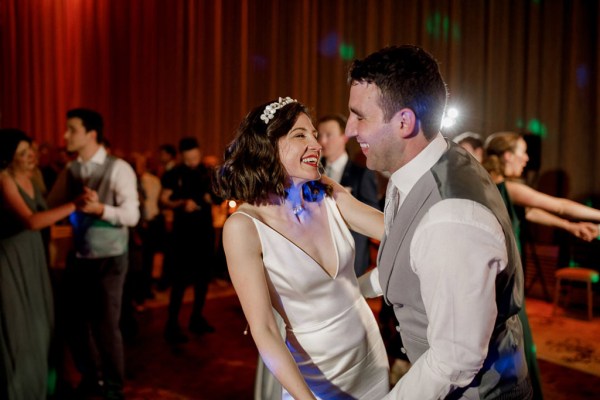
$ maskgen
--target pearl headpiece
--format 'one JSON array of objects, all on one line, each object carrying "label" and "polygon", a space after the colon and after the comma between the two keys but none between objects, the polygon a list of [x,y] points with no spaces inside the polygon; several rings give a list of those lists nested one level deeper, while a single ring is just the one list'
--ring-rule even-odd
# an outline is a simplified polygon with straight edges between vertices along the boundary
[{"label": "pearl headpiece", "polygon": [[279,97],[278,101],[270,104],[266,106],[260,118],[267,124],[268,124],[270,120],[274,118],[274,115],[277,110],[290,103],[297,102],[297,100],[287,97],[283,98]]}]

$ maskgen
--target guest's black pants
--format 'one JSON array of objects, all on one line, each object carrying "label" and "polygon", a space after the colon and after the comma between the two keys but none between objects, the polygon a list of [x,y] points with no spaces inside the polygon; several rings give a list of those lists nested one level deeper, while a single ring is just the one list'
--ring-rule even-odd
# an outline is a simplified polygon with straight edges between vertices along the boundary
[{"label": "guest's black pants", "polygon": [[200,236],[198,232],[188,233],[175,232],[175,237],[173,261],[171,276],[172,283],[168,313],[167,329],[175,329],[179,326],[178,319],[186,287],[193,285],[194,291],[194,299],[190,324],[201,323],[205,320],[202,315],[209,284],[212,278],[212,271],[214,255],[214,237],[212,232],[206,232]]},{"label": "guest's black pants", "polygon": [[119,323],[124,282],[128,265],[128,254],[118,256],[94,259],[81,259],[71,255],[67,264],[64,279],[66,295],[65,315],[66,335],[76,365],[84,381],[91,382],[102,380],[108,385],[122,387],[124,379],[124,361],[123,346]]}]

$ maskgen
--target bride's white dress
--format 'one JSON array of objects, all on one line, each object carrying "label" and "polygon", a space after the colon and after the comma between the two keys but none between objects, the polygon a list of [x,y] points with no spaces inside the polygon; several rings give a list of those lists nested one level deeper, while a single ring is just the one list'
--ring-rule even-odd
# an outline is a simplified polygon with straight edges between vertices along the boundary
[{"label": "bride's white dress", "polygon": [[[380,399],[389,392],[388,371],[388,360],[376,321],[370,308],[360,293],[354,270],[354,241],[333,199],[325,197],[330,232],[334,245],[333,251],[337,254],[338,266],[336,274],[332,277],[309,255],[281,234],[259,220],[248,215],[254,222],[260,237],[267,276],[274,308],[281,314],[286,326],[286,344],[310,388],[319,399]],[[283,399],[292,398],[284,390]]]}]

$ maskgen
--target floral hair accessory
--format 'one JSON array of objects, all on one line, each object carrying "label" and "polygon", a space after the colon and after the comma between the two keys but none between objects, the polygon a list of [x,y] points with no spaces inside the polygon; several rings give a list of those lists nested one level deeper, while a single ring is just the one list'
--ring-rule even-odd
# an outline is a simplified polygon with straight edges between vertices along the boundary
[{"label": "floral hair accessory", "polygon": [[274,118],[275,112],[279,109],[290,103],[297,102],[297,100],[287,97],[283,98],[279,97],[278,101],[270,104],[266,106],[260,118],[267,124],[268,124],[270,120]]}]

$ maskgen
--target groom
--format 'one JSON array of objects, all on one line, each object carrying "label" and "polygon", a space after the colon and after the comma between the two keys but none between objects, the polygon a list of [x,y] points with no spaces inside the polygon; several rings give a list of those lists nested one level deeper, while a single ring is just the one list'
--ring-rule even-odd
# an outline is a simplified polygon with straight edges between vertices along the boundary
[{"label": "groom", "polygon": [[371,285],[372,295],[383,294],[385,301],[393,306],[404,348],[412,366],[385,399],[530,399],[531,393],[523,351],[522,328],[516,315],[523,302],[523,272],[507,212],[498,191],[486,172],[466,151],[444,139],[439,131],[447,97],[447,91],[436,61],[423,49],[413,46],[387,47],[353,63],[349,73],[350,93],[349,104],[350,114],[346,129],[347,136],[356,138],[367,159],[367,168],[391,173],[385,208],[386,231],[378,256],[378,267],[372,274],[361,279],[362,287]]}]

